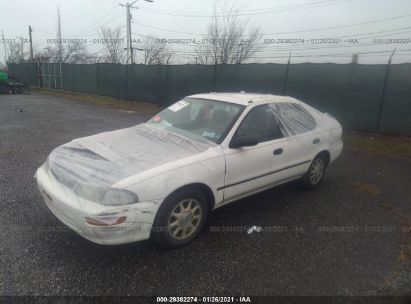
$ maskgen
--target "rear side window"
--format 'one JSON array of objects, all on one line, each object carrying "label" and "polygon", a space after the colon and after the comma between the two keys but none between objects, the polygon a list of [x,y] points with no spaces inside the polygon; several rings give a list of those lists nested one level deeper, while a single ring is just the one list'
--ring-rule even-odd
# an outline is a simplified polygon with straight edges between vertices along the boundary
[{"label": "rear side window", "polygon": [[291,136],[311,131],[315,129],[317,125],[315,120],[313,116],[305,109],[301,105],[292,103],[273,103],[269,105],[275,116],[279,124],[284,130],[288,134]]}]

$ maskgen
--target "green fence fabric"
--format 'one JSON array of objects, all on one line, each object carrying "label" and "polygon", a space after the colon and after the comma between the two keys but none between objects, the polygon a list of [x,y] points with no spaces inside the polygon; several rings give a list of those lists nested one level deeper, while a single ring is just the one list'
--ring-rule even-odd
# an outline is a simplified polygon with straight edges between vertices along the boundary
[{"label": "green fence fabric", "polygon": [[263,65],[259,64],[248,64],[246,65],[223,65],[217,66],[215,91],[220,92],[238,92],[243,91],[247,92],[264,93],[282,94],[285,79],[286,65],[270,64]]},{"label": "green fence fabric", "polygon": [[167,104],[167,97],[165,96],[166,66],[154,65],[146,66],[148,65],[127,65],[126,68],[127,81],[126,92],[127,99],[151,102],[159,104]]},{"label": "green fence fabric", "polygon": [[0,71],[0,81],[8,81],[8,74],[4,73],[5,72]]},{"label": "green fence fabric", "polygon": [[321,110],[331,114],[341,121],[343,127],[356,130],[365,131],[374,131],[376,126],[378,111],[378,105],[382,92],[384,76],[384,66],[349,65],[325,64],[297,64],[290,67],[286,94],[298,98]]},{"label": "green fence fabric", "polygon": [[[391,65],[387,74],[388,65],[330,64],[274,64],[208,65],[156,65],[86,64],[62,64],[62,87],[59,78],[51,78],[46,81],[38,76],[38,67],[36,63],[9,64],[9,73],[22,81],[35,87],[47,87],[115,97],[125,99],[168,105],[187,95],[209,92],[237,92],[241,91],[259,93],[285,94],[302,100],[322,111],[327,112],[339,119],[345,129],[411,136],[411,64],[401,64]],[[56,75],[55,69],[59,70],[59,64],[45,63],[43,67],[46,75]],[[382,100],[384,83],[388,74],[384,100]],[[379,113],[381,113],[380,122],[378,126]]]},{"label": "green fence fabric", "polygon": [[39,86],[37,78],[37,71],[36,64],[30,63],[26,63],[22,64],[8,64],[8,71],[9,76],[13,76],[18,78],[22,83],[29,84],[36,87]]},{"label": "green fence fabric", "polygon": [[216,91],[213,84],[214,74],[214,66],[198,65],[185,65],[183,66],[168,66],[166,72],[166,81],[164,91],[164,97],[166,101],[176,101],[185,96],[191,95],[202,92],[209,92]]},{"label": "green fence fabric", "polygon": [[411,135],[411,65],[392,65],[390,68],[385,99],[383,105],[382,112],[382,116],[380,128],[382,132],[408,136]]}]

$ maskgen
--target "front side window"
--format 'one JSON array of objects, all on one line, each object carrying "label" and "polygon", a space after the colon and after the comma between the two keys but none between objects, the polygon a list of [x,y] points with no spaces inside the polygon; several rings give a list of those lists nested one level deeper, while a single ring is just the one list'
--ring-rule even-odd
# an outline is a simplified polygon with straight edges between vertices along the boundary
[{"label": "front side window", "polygon": [[253,137],[257,139],[259,143],[281,138],[284,137],[283,136],[274,118],[273,114],[268,105],[262,105],[254,108],[249,112],[242,122],[235,135],[237,137]]},{"label": "front side window", "polygon": [[293,103],[284,103],[280,102],[278,103],[271,103],[270,106],[276,118],[281,126],[290,136],[299,134],[311,131],[316,128],[316,122],[312,115],[305,109],[301,105]]},{"label": "front side window", "polygon": [[218,144],[222,140],[227,133],[238,116],[244,108],[244,106],[237,104],[218,101],[194,98],[186,98],[165,109],[147,121],[147,123],[185,136],[195,140],[208,140]]}]

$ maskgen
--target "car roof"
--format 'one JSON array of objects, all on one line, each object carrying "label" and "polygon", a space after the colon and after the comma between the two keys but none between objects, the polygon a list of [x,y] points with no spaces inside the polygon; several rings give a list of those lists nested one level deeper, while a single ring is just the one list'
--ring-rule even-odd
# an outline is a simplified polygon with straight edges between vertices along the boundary
[{"label": "car roof", "polygon": [[279,102],[300,103],[300,101],[292,97],[286,96],[267,94],[243,93],[244,92],[238,93],[218,93],[212,92],[214,93],[209,93],[199,94],[188,96],[190,98],[194,98],[212,100],[222,101],[232,103],[243,105],[253,104],[260,103]]}]

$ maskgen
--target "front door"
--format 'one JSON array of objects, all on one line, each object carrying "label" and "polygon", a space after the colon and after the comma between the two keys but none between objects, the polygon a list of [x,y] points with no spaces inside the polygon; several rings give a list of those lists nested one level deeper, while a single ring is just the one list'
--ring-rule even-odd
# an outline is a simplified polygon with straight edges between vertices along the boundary
[{"label": "front door", "polygon": [[241,123],[234,135],[233,139],[237,137],[253,137],[257,138],[259,143],[255,146],[238,148],[226,148],[224,151],[226,162],[226,168],[225,185],[218,190],[224,190],[224,201],[232,200],[234,199],[273,185],[284,177],[284,173],[281,169],[287,167],[287,146],[288,138],[284,138],[282,133],[275,120],[273,114],[268,105],[261,105],[255,107],[249,112]]}]

